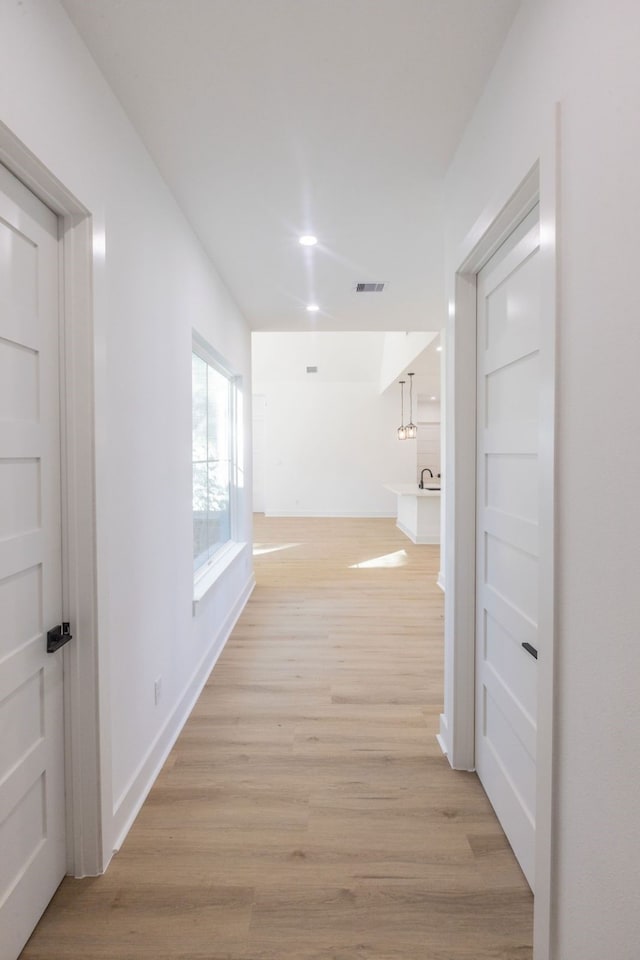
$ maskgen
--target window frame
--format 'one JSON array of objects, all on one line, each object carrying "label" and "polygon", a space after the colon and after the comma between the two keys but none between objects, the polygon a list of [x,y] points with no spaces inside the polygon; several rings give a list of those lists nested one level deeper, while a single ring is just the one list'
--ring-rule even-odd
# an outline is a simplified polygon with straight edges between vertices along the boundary
[{"label": "window frame", "polygon": [[[229,539],[219,545],[212,554],[197,567],[192,566],[193,588],[193,612],[195,613],[197,604],[214,584],[218,578],[246,545],[238,539],[239,525],[238,446],[238,392],[242,379],[234,372],[226,361],[197,331],[192,330],[192,359],[194,354],[227,380],[229,385],[229,448],[228,452],[229,474]],[[194,537],[193,530],[193,437],[192,440],[192,565],[195,561],[193,554]],[[192,379],[192,434],[193,432],[193,377]]]}]

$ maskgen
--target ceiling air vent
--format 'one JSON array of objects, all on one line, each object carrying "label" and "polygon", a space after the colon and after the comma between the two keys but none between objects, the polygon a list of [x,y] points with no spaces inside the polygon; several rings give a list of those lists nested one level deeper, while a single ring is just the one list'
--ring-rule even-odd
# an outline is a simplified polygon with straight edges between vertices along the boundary
[{"label": "ceiling air vent", "polygon": [[379,293],[383,291],[385,287],[385,282],[358,282],[355,289],[357,293]]},{"label": "ceiling air vent", "polygon": [[319,371],[317,366],[307,366],[306,369],[306,373],[309,374],[315,374]]}]

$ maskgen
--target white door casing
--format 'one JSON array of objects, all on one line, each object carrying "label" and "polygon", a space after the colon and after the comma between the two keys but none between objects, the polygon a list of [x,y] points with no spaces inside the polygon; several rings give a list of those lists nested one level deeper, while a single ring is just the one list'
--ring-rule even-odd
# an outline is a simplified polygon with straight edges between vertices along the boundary
[{"label": "white door casing", "polygon": [[56,216],[5,169],[0,166],[0,850],[0,959],[11,960],[18,954],[66,871],[65,827],[64,732],[62,653],[46,654],[46,631],[62,620],[59,350],[58,307],[58,225]]},{"label": "white door casing", "polygon": [[480,272],[477,281],[477,458],[476,657],[476,769],[532,889],[534,885],[535,843],[537,704],[537,653],[540,647],[539,624],[540,412],[541,379],[539,366],[541,309],[540,300],[539,213],[535,207]]},{"label": "white door casing", "polygon": [[556,750],[554,746],[556,627],[555,585],[556,525],[555,521],[557,332],[562,316],[561,292],[557,283],[558,253],[560,158],[562,110],[556,103],[538,145],[538,152],[524,177],[502,185],[470,225],[458,248],[450,251],[455,268],[449,276],[446,357],[446,456],[444,468],[446,552],[445,557],[445,674],[444,709],[440,724],[439,742],[453,769],[475,770],[476,533],[477,395],[476,380],[477,274],[537,202],[540,206],[541,335],[540,354],[541,397],[539,466],[541,484],[539,538],[539,632],[544,638],[544,648],[537,662],[535,880],[533,960],[551,960],[556,932],[555,910],[557,875],[554,867]]}]

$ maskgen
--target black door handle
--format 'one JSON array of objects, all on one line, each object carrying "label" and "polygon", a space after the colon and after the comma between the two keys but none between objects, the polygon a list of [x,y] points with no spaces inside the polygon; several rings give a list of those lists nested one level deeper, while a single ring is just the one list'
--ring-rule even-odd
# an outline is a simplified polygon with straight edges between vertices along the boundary
[{"label": "black door handle", "polygon": [[521,645],[530,655],[536,659],[538,658],[538,654],[537,649],[527,642],[523,642]]},{"label": "black door handle", "polygon": [[71,640],[73,635],[70,632],[70,622],[64,622],[47,631],[47,653],[51,653],[55,652]]}]

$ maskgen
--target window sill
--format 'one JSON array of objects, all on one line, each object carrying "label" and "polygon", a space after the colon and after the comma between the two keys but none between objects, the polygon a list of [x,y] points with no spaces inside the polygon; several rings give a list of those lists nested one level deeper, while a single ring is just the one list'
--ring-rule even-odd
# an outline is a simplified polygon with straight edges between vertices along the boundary
[{"label": "window sill", "polygon": [[240,554],[246,546],[245,542],[231,541],[214,556],[211,561],[197,572],[194,580],[192,614],[196,614],[198,604],[204,598],[220,577]]}]

